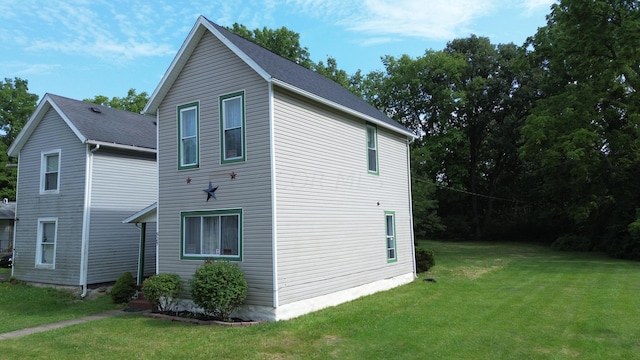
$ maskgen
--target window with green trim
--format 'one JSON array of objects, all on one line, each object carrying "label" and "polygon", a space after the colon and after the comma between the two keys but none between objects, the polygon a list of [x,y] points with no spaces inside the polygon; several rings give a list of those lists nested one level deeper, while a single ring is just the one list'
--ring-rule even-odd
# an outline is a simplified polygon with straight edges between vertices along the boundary
[{"label": "window with green trim", "polygon": [[367,168],[369,173],[374,174],[378,174],[378,150],[377,133],[377,129],[374,125],[366,124],[367,142]]},{"label": "window with green trim", "polygon": [[220,132],[221,154],[221,162],[225,163],[245,161],[245,123],[244,100],[244,92],[234,93],[220,96]]},{"label": "window with green trim", "polygon": [[385,221],[386,235],[387,257],[387,262],[393,262],[397,261],[396,233],[395,222],[395,212],[389,211],[385,211]]},{"label": "window with green trim", "polygon": [[228,210],[194,211],[181,213],[181,237],[182,259],[200,259],[215,258],[231,260],[241,260],[242,256],[241,252],[242,246],[242,209],[231,209]]},{"label": "window with green trim", "polygon": [[199,164],[199,104],[196,102],[178,106],[178,150],[178,168],[182,169],[197,168]]}]

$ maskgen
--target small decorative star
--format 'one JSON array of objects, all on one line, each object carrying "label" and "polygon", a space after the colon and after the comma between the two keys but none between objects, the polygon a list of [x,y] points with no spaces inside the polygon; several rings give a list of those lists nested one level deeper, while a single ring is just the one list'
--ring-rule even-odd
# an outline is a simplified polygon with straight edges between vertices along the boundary
[{"label": "small decorative star", "polygon": [[232,171],[230,174],[230,176],[231,180],[235,180],[237,175],[236,173]]},{"label": "small decorative star", "polygon": [[191,184],[192,179],[189,177],[186,178],[186,183],[189,184]]},{"label": "small decorative star", "polygon": [[209,185],[208,189],[204,189],[203,191],[207,193],[207,202],[212,197],[215,199],[217,199],[215,193],[215,192],[218,188],[218,186],[214,187],[212,185],[211,181],[209,181]]}]

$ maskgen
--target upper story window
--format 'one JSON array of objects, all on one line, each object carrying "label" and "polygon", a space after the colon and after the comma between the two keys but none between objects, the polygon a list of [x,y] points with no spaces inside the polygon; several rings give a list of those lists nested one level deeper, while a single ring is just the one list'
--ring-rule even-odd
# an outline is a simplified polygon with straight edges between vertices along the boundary
[{"label": "upper story window", "polygon": [[54,151],[43,152],[41,156],[41,173],[40,192],[41,194],[52,193],[59,193],[60,165],[60,150],[52,150]]},{"label": "upper story window", "polygon": [[199,160],[199,104],[196,102],[178,106],[178,136],[179,140],[178,149],[178,168],[180,169],[197,168]]},{"label": "upper story window", "polygon": [[55,260],[57,233],[57,218],[39,218],[38,221],[37,237],[36,260],[36,267],[55,268]]},{"label": "upper story window", "polygon": [[366,125],[367,141],[367,168],[369,173],[377,175],[379,173],[378,164],[378,150],[377,133],[377,129],[374,125],[368,124]]},{"label": "upper story window", "polygon": [[221,162],[224,163],[245,161],[245,122],[244,99],[244,92],[234,93],[220,96],[220,121],[221,155]]}]

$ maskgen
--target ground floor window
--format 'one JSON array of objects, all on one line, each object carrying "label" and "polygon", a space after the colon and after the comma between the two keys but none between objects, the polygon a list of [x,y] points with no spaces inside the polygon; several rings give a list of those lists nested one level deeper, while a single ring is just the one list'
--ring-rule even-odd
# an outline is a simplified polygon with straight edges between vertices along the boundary
[{"label": "ground floor window", "polygon": [[387,257],[387,261],[392,262],[397,261],[397,255],[396,240],[395,217],[395,212],[389,211],[385,211],[385,221],[386,235]]},{"label": "ground floor window", "polygon": [[37,238],[36,261],[36,267],[55,268],[55,260],[57,237],[57,218],[38,218]]},{"label": "ground floor window", "polygon": [[224,210],[194,211],[180,213],[181,217],[182,259],[198,259],[217,258],[231,260],[242,260],[242,210],[240,209]]}]

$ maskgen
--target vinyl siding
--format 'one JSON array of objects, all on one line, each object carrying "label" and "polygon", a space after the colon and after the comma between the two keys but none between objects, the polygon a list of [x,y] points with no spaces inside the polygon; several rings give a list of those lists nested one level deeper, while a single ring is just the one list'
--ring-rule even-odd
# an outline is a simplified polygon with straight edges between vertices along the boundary
[{"label": "vinyl siding", "polygon": [[135,277],[137,273],[140,233],[140,229],[133,224],[122,224],[123,219],[155,202],[157,193],[157,173],[155,157],[151,155],[139,155],[131,153],[113,151],[102,148],[92,154],[92,178],[90,208],[90,227],[88,248],[89,256],[87,283],[91,284],[115,281],[123,273],[129,271]]},{"label": "vinyl siding", "polygon": [[[203,260],[180,260],[180,211],[234,209],[239,208],[243,209],[243,236],[242,261],[237,264],[244,270],[249,287],[246,303],[250,305],[272,306],[273,302],[272,293],[272,237],[269,129],[269,98],[267,83],[212,35],[206,31],[202,38],[177,79],[159,107],[159,193],[158,204],[159,262],[160,272],[174,272],[179,274],[187,281],[191,279],[197,267],[202,264]],[[246,162],[221,164],[220,151],[219,96],[244,90],[246,129]],[[199,122],[199,165],[197,169],[177,170],[177,106],[198,101],[200,115]],[[219,187],[216,193],[217,199],[206,200],[206,193],[202,190],[207,188],[209,181]],[[231,171],[238,175],[234,181],[230,176]],[[192,179],[188,185],[186,178]]]},{"label": "vinyl siding", "polygon": [[[69,285],[80,285],[80,263],[85,181],[86,148],[53,109],[49,109],[29,139],[20,152],[18,169],[19,179],[17,190],[17,205],[16,240],[15,277],[24,281]],[[41,217],[58,217],[58,224],[55,269],[41,269],[35,268],[38,220]],[[59,194],[39,195],[40,183],[41,151],[60,149],[59,186]]]},{"label": "vinyl siding", "polygon": [[[368,174],[367,166],[366,122],[316,105],[278,88],[274,100],[274,138],[276,169],[277,221],[278,304],[282,305],[351,288],[380,280],[413,272],[413,261],[410,214],[409,182],[407,164],[407,139],[378,127],[378,149],[379,175]],[[394,211],[396,216],[398,262],[387,263],[384,211]]]}]

